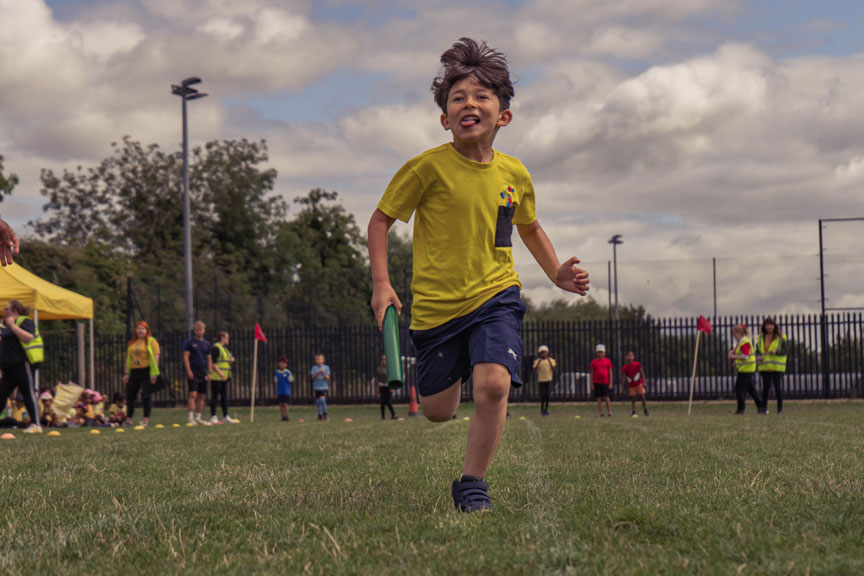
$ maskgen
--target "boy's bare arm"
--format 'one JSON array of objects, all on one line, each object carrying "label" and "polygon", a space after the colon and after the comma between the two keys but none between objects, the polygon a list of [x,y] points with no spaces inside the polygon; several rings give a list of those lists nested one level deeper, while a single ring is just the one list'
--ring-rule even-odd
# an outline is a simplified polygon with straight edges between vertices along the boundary
[{"label": "boy's bare arm", "polygon": [[398,313],[401,314],[402,304],[390,282],[387,257],[387,242],[389,230],[395,220],[382,212],[377,208],[370,219],[367,231],[369,258],[373,281],[373,293],[371,303],[379,329],[382,327],[384,316],[388,306],[393,305]]},{"label": "boy's bare arm", "polygon": [[575,256],[560,264],[551,242],[537,220],[529,224],[518,224],[517,228],[524,243],[549,278],[561,289],[583,295],[589,291],[589,283],[588,272],[575,266],[580,261]]}]

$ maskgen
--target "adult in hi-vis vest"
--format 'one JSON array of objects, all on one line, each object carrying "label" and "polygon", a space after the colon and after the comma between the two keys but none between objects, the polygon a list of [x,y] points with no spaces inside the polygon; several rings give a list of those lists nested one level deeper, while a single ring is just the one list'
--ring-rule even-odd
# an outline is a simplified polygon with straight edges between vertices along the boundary
[{"label": "adult in hi-vis vest", "polygon": [[766,317],[763,322],[760,334],[757,339],[757,361],[758,371],[762,380],[762,401],[763,409],[766,415],[770,391],[773,386],[775,392],[778,414],[783,414],[783,395],[782,382],[786,367],[788,344],[787,337],[781,333],[780,327],[772,317]]},{"label": "adult in hi-vis vest", "polygon": [[25,306],[16,300],[10,300],[2,310],[4,326],[0,332],[0,369],[2,376],[0,383],[0,407],[5,407],[8,398],[15,388],[23,396],[27,412],[32,415],[33,423],[23,431],[28,434],[41,433],[42,429],[38,422],[39,411],[35,389],[35,379],[34,372],[44,359],[44,350],[42,341],[34,322],[29,316],[30,310]]},{"label": "adult in hi-vis vest", "polygon": [[220,422],[216,414],[217,410],[217,401],[221,396],[221,404],[224,422],[231,423],[238,423],[228,413],[227,389],[232,375],[232,365],[236,360],[227,348],[230,338],[229,333],[219,330],[216,334],[211,348],[212,370],[210,374],[210,381],[211,395],[210,399],[211,415],[210,423],[219,424]]},{"label": "adult in hi-vis vest", "polygon": [[152,335],[147,322],[141,321],[136,326],[133,338],[128,342],[124,376],[123,381],[126,387],[127,415],[125,422],[126,425],[130,424],[134,415],[137,397],[140,390],[143,409],[143,418],[139,424],[143,426],[148,426],[153,404],[149,386],[155,385],[160,374],[159,369],[159,360],[161,352],[159,344]]},{"label": "adult in hi-vis vest", "polygon": [[737,409],[736,414],[743,414],[745,410],[746,395],[750,394],[757,406],[757,412],[762,413],[761,400],[755,387],[754,380],[756,369],[756,363],[755,348],[751,342],[749,330],[744,324],[736,324],[732,329],[733,337],[735,342],[733,348],[728,354],[728,358],[734,360],[737,375],[735,386],[735,391],[737,402]]}]

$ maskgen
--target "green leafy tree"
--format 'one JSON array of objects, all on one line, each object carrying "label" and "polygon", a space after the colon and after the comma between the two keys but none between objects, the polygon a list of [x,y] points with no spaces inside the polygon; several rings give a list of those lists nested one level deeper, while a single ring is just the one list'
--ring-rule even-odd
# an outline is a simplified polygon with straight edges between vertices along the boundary
[{"label": "green leafy tree", "polygon": [[0,154],[0,202],[2,202],[5,196],[9,196],[19,181],[17,174],[11,173],[7,176],[4,175],[4,157]]}]

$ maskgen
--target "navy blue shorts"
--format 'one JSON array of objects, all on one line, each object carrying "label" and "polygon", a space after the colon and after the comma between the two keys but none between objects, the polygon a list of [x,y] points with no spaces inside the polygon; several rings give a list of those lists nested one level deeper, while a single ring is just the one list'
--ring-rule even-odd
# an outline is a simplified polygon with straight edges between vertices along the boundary
[{"label": "navy blue shorts", "polygon": [[518,387],[523,384],[519,375],[522,351],[521,327],[526,308],[520,297],[519,286],[512,286],[498,293],[470,314],[456,318],[440,326],[427,330],[412,330],[410,333],[417,352],[418,389],[421,396],[430,396],[444,391],[461,379],[464,383],[471,375],[473,366],[478,363],[492,363],[505,366],[511,374],[511,385]]},{"label": "navy blue shorts", "polygon": [[187,379],[187,383],[189,392],[195,392],[206,395],[208,390],[207,372],[205,371],[201,372],[193,370],[193,379]]},{"label": "navy blue shorts", "polygon": [[290,403],[290,394],[277,394],[277,399],[280,404],[286,404]]}]

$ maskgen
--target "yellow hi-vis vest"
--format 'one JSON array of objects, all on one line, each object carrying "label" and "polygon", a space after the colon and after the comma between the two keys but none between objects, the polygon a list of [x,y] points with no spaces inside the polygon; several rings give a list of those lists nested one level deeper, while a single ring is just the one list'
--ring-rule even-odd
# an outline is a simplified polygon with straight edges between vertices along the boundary
[{"label": "yellow hi-vis vest", "polygon": [[[44,347],[42,338],[34,324],[34,338],[28,343],[21,342],[28,361],[32,365],[42,363],[44,360]],[[15,322],[18,327],[26,320],[31,319],[26,316],[19,315]]]},{"label": "yellow hi-vis vest", "polygon": [[[146,346],[150,358],[149,369],[149,376],[159,376],[160,373],[151,344],[153,337],[147,337]],[[127,366],[129,366],[131,371],[132,361],[132,356],[131,349],[127,349]]]},{"label": "yellow hi-vis vest", "polygon": [[758,365],[759,372],[786,372],[786,367],[787,355],[786,351],[787,345],[787,338],[784,334],[779,338],[774,338],[766,351],[765,347],[762,334],[760,334],[757,340],[757,347],[758,355],[763,356],[763,360]]},{"label": "yellow hi-vis vest", "polygon": [[225,377],[221,378],[216,370],[211,371],[210,377],[211,381],[226,381],[230,379],[231,373],[231,362],[230,364],[231,355],[222,344],[217,343],[213,345],[219,352],[219,359],[215,362],[214,366],[219,368]]},{"label": "yellow hi-vis vest", "polygon": [[743,336],[739,341],[734,351],[734,354],[739,355],[743,352],[740,351],[744,344],[751,344],[749,354],[746,360],[735,359],[735,366],[738,373],[754,373],[756,370],[756,363],[755,348],[747,337]]}]

